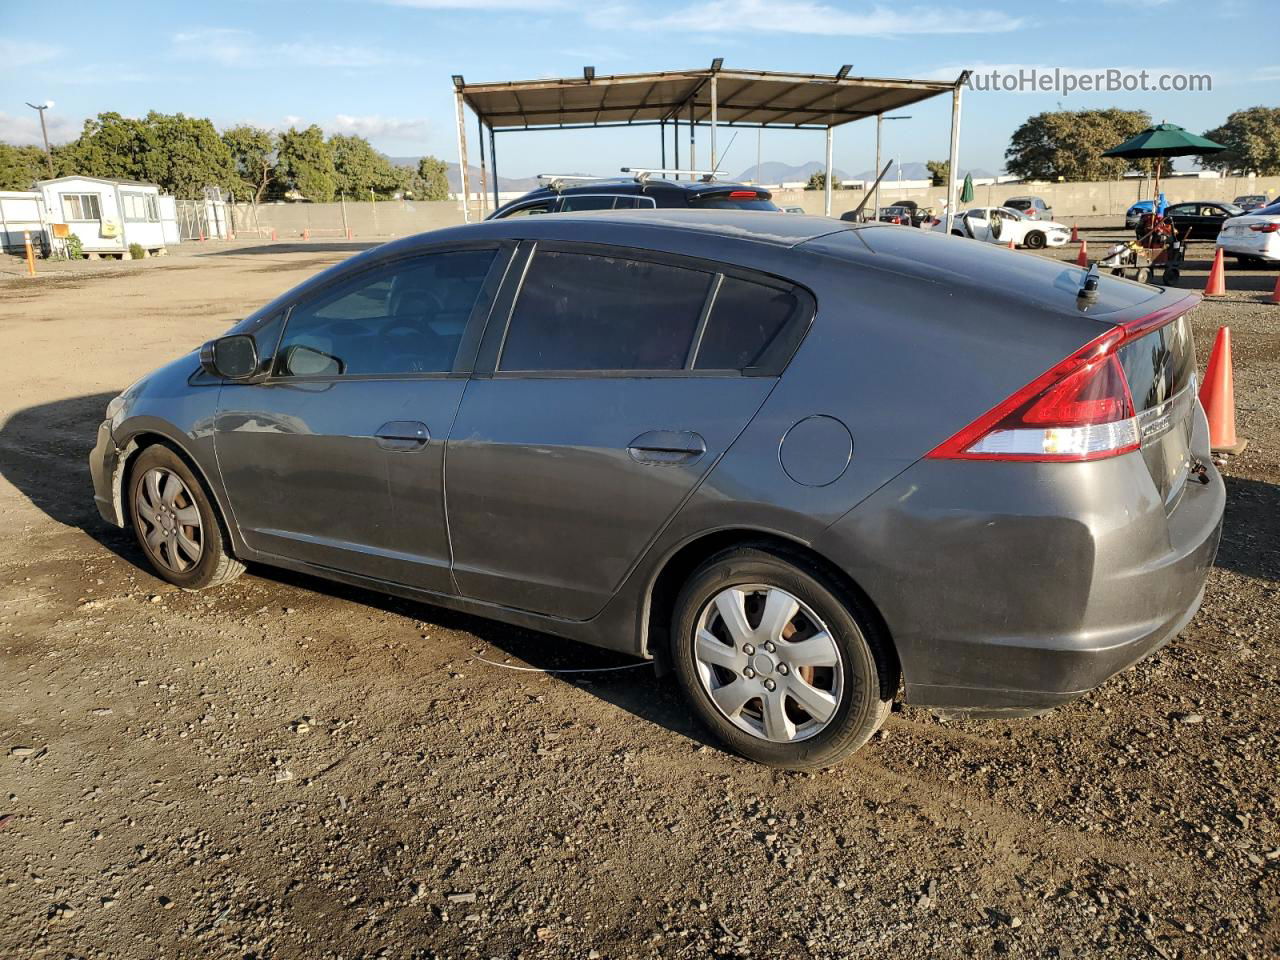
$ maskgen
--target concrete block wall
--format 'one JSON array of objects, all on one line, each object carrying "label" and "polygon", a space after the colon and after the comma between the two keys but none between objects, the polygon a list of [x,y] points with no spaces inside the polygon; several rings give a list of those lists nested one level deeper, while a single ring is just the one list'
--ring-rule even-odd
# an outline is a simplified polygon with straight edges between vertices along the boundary
[{"label": "concrete block wall", "polygon": [[[234,206],[235,231],[242,237],[267,237],[274,228],[278,239],[299,239],[306,230],[312,239],[344,237],[348,227],[356,238],[407,236],[464,222],[459,201],[416,202],[410,201],[332,203],[295,203]],[[1040,195],[1053,208],[1055,219],[1069,221],[1076,218],[1121,216],[1135,200],[1152,196],[1151,181],[1116,181],[1040,184],[990,184],[975,187],[973,206],[997,206],[1010,197],[1027,194]],[[1170,203],[1197,200],[1229,201],[1242,194],[1265,194],[1271,199],[1280,194],[1280,177],[1211,179],[1175,178],[1160,185]],[[921,205],[941,210],[946,195],[943,187],[898,188],[894,183],[881,187],[880,204],[886,207],[901,199],[912,199]],[[822,191],[776,190],[773,197],[780,207],[802,206],[808,214],[821,215],[825,205]],[[860,190],[838,190],[833,193],[832,213],[835,217],[858,206],[865,194]],[[478,204],[472,203],[472,217],[478,216]]]}]

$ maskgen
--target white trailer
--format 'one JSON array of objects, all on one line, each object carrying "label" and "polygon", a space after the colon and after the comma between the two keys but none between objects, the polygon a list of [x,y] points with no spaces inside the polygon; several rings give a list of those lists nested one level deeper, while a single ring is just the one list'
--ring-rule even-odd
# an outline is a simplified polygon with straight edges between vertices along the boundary
[{"label": "white trailer", "polygon": [[170,204],[163,204],[159,187],[153,184],[128,181],[117,181],[85,176],[66,176],[38,182],[50,222],[66,224],[69,232],[79,238],[84,252],[92,256],[109,255],[124,256],[135,242],[149,254],[164,253],[167,244],[178,235]]}]

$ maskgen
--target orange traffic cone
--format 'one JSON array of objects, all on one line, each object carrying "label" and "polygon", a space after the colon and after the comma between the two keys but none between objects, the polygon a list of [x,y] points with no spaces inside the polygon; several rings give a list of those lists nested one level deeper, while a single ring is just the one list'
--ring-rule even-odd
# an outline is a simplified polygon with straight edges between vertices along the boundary
[{"label": "orange traffic cone", "polygon": [[1280,304],[1280,277],[1278,277],[1270,302],[1276,304]]},{"label": "orange traffic cone", "polygon": [[1220,296],[1225,295],[1226,291],[1225,285],[1223,249],[1218,246],[1204,292],[1204,296]]},{"label": "orange traffic cone", "polygon": [[1073,223],[1071,235],[1070,242],[1075,243],[1080,242],[1080,239],[1078,231],[1077,225]]},{"label": "orange traffic cone", "polygon": [[1230,327],[1223,326],[1218,330],[1209,360],[1204,381],[1199,394],[1200,401],[1205,411],[1209,426],[1211,451],[1216,452],[1237,454],[1243,451],[1248,441],[1237,438],[1231,351]]},{"label": "orange traffic cone", "polygon": [[1087,252],[1087,242],[1081,238],[1078,255],[1076,260],[1076,264],[1081,267],[1086,268],[1089,266],[1089,262]]},{"label": "orange traffic cone", "polygon": [[1015,250],[1016,246],[1014,240],[1010,238],[1007,245],[1008,249]]}]

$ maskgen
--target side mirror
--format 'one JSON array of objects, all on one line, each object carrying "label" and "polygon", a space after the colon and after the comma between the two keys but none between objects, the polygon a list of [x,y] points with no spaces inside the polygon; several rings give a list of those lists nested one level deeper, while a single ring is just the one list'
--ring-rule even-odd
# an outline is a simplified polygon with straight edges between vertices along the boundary
[{"label": "side mirror", "polygon": [[200,361],[204,370],[213,376],[234,381],[241,381],[253,377],[258,371],[259,359],[254,338],[247,334],[235,334],[207,342],[201,349]]}]

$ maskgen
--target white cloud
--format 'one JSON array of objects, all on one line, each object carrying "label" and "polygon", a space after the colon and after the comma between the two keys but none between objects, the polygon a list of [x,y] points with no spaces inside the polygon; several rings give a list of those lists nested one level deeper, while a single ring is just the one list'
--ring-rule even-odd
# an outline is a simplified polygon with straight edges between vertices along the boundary
[{"label": "white cloud", "polygon": [[302,126],[303,121],[301,117],[297,115],[287,115],[281,119],[283,126],[287,128]]},{"label": "white cloud", "polygon": [[286,42],[265,42],[249,30],[213,27],[195,29],[174,34],[171,39],[170,57],[179,60],[210,62],[227,67],[246,68],[264,68],[286,66],[333,68],[364,68],[415,63],[416,59],[376,48],[303,39]]},{"label": "white cloud", "polygon": [[0,38],[0,63],[11,69],[51,61],[62,53],[61,48],[38,42]]},{"label": "white cloud", "polygon": [[327,132],[358,135],[367,139],[392,140],[418,140],[426,136],[429,129],[427,120],[405,120],[377,115],[356,116],[337,114],[334,123],[327,128]]},{"label": "white cloud", "polygon": [[[20,145],[43,145],[39,118],[34,110],[27,110],[29,116],[21,114],[14,115],[0,111],[0,141]],[[52,109],[46,112],[46,121],[50,143],[55,144],[75,139],[81,131],[82,122],[58,115]]]},{"label": "white cloud", "polygon": [[1009,32],[1021,28],[1027,21],[995,10],[966,10],[944,7],[901,7],[876,6],[863,10],[853,10],[815,0],[705,0],[664,16],[645,20],[645,29],[672,29],[721,33],[760,30],[762,23],[769,30],[781,33],[875,37],[956,34],[984,34]]}]

